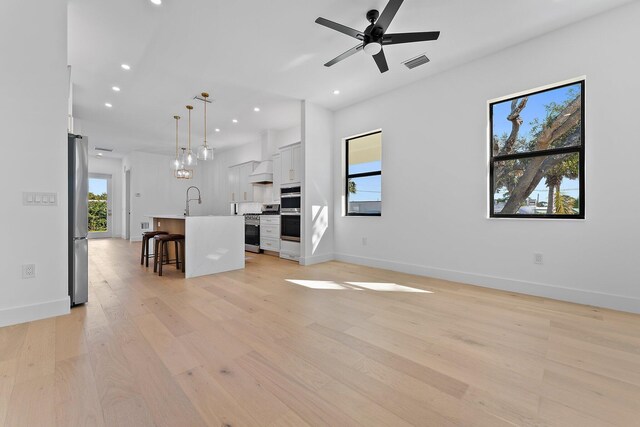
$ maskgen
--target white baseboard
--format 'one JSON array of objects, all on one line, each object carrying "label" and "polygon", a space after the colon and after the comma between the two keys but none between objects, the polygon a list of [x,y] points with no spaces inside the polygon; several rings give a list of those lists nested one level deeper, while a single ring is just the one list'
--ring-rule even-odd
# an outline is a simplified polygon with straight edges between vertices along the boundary
[{"label": "white baseboard", "polygon": [[479,286],[513,292],[594,306],[635,313],[640,313],[640,298],[637,298],[546,284],[465,272],[379,259],[336,253],[334,259],[345,262],[435,278]]},{"label": "white baseboard", "polygon": [[9,308],[0,310],[0,327],[23,323],[66,314],[70,313],[70,301],[68,296],[57,300],[31,305]]},{"label": "white baseboard", "polygon": [[326,262],[331,261],[335,259],[334,254],[330,253],[329,254],[325,254],[308,257],[301,257],[300,260],[300,264],[304,266],[305,266]]}]

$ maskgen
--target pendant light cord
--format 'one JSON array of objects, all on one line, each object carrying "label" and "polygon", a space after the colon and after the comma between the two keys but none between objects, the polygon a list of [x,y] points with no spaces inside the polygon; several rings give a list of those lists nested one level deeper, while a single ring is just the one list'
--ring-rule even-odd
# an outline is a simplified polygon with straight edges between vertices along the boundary
[{"label": "pendant light cord", "polygon": [[207,97],[204,97],[204,146],[207,147],[207,102]]},{"label": "pendant light cord", "polygon": [[179,149],[178,146],[179,145],[178,138],[178,122],[180,118],[181,117],[176,115],[174,118],[176,121],[176,146],[175,150],[176,154],[176,161],[178,158]]},{"label": "pendant light cord", "polygon": [[188,114],[188,150],[190,153],[191,149],[191,111],[193,108],[193,106],[189,105],[187,105],[186,108],[187,108],[189,113]]}]

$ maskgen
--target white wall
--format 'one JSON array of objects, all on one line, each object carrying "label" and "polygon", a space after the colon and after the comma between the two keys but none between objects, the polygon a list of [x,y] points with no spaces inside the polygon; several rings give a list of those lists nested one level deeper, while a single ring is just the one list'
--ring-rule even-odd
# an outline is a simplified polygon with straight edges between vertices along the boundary
[{"label": "white wall", "polygon": [[[0,119],[5,160],[0,171],[1,216],[3,243],[0,247],[0,269],[3,275],[0,284],[0,326],[62,314],[69,312],[68,284],[67,243],[67,100],[69,91],[67,65],[66,0],[3,0],[0,4],[0,51],[3,55],[0,70]],[[56,192],[58,196],[58,205],[54,207],[26,207],[22,205],[22,193],[26,191]],[[22,280],[22,264],[36,264],[36,279]]]},{"label": "white wall", "polygon": [[[640,147],[637,128],[640,57],[636,50],[640,34],[640,6],[639,2],[549,34],[335,113],[333,171],[338,177],[342,168],[341,138],[380,128],[383,132],[383,193],[382,218],[341,216],[342,179],[334,180],[335,250],[339,259],[509,290],[632,311],[640,312],[640,229],[637,218],[640,207],[640,199],[635,195]],[[487,100],[583,75],[586,75],[586,220],[525,220],[487,219]],[[533,252],[544,253],[544,265],[533,265]],[[363,246],[362,237],[368,237],[368,245]]]},{"label": "white wall", "polygon": [[111,175],[111,192],[110,197],[112,205],[112,237],[124,237],[123,221],[124,219],[124,179],[123,168],[121,159],[107,158],[101,158],[90,155],[88,168],[90,174],[98,174]]},{"label": "white wall", "polygon": [[328,172],[327,165],[331,164],[332,154],[333,126],[333,112],[305,100],[302,110],[302,146],[304,163],[303,176],[303,191],[302,202],[303,206],[301,230],[302,234],[301,263],[305,265],[327,261],[333,258],[333,218],[334,214],[333,209],[332,191],[333,179],[332,174]]},{"label": "white wall", "polygon": [[[189,186],[198,186],[202,192],[203,205],[199,205],[195,202],[190,202],[190,211],[192,215],[201,215],[210,213],[205,206],[206,195],[204,189],[205,175],[202,171],[203,165],[198,166],[194,174],[194,178],[190,180],[179,180],[174,177],[170,169],[171,156],[160,155],[138,152],[132,152],[123,159],[123,170],[130,170],[131,174],[131,232],[130,241],[140,241],[142,233],[141,222],[150,222],[149,214],[183,214],[185,209],[186,191]],[[193,189],[189,197],[197,197],[197,192]]]}]

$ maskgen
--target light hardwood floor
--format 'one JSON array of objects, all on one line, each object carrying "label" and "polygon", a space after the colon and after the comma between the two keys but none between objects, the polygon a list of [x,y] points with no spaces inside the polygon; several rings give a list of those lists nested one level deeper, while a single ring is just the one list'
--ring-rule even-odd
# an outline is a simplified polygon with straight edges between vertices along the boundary
[{"label": "light hardwood floor", "polygon": [[640,316],[335,262],[306,267],[265,255],[251,255],[246,269],[187,281],[171,267],[161,279],[139,264],[139,245],[115,239],[90,241],[90,302],[69,315],[0,329],[0,426],[252,426],[381,425],[396,426],[511,425],[564,426],[640,426]]}]

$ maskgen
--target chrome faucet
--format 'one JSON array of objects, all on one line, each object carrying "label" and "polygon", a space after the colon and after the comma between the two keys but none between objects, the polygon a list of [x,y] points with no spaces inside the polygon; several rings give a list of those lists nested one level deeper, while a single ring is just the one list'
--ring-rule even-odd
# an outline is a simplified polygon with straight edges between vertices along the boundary
[{"label": "chrome faucet", "polygon": [[[195,186],[191,186],[187,189],[186,194],[186,203],[185,216],[190,216],[189,202],[193,200],[197,200],[198,204],[202,204],[202,202],[199,188]],[[189,199],[189,192],[192,188],[197,190],[198,194],[198,195],[197,199]]]}]

